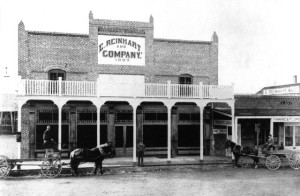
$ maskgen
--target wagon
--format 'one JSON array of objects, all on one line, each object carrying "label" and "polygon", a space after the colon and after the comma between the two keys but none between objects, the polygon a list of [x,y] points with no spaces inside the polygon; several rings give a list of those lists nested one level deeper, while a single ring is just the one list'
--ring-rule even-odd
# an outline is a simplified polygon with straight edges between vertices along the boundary
[{"label": "wagon", "polygon": [[300,168],[300,154],[290,150],[276,150],[274,151],[270,150],[272,151],[267,151],[257,154],[259,155],[249,154],[244,154],[242,153],[243,156],[255,157],[263,159],[265,159],[265,164],[268,169],[272,170],[276,170],[280,167],[282,162],[285,161],[287,161],[292,169],[296,169],[296,170]]},{"label": "wagon", "polygon": [[[62,169],[61,157],[59,152],[54,152],[53,149],[46,149],[45,158],[41,158],[21,159],[10,159],[6,156],[0,155],[0,178],[2,179],[6,177],[9,173],[11,169],[12,169],[16,166],[26,165],[27,166],[40,166],[41,172],[41,173],[44,177],[53,178],[57,176],[61,173]],[[23,162],[29,162],[31,161],[36,161],[43,162],[39,165],[40,164],[23,164]]]}]

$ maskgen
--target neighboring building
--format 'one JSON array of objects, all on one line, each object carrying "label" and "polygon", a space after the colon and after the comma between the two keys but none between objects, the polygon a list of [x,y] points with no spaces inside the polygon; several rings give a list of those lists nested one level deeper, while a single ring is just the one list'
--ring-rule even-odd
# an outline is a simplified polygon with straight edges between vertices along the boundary
[{"label": "neighboring building", "polygon": [[295,84],[273,86],[264,88],[254,95],[235,95],[236,102],[235,103],[235,121],[237,129],[238,139],[238,143],[244,146],[262,145],[266,142],[269,134],[273,134],[276,145],[292,150],[300,150],[300,85],[295,78]]},{"label": "neighboring building", "polygon": [[[168,161],[171,161],[171,155],[195,153],[200,153],[200,160],[203,160],[203,154],[215,154],[215,144],[220,147],[226,139],[226,134],[212,143],[213,133],[211,122],[211,111],[212,103],[223,102],[234,111],[233,86],[218,86],[218,35],[214,33],[211,41],[196,41],[161,39],[153,38],[154,24],[152,15],[149,22],[118,21],[93,19],[93,13],[89,13],[89,34],[77,34],[31,31],[26,31],[24,23],[20,22],[18,32],[19,54],[18,58],[19,74],[21,76],[18,100],[20,119],[18,129],[22,133],[21,152],[21,157],[26,158],[43,156],[42,135],[47,124],[52,127],[54,137],[63,151],[65,157],[73,149],[79,147],[91,148],[108,141],[113,143],[117,150],[117,156],[133,156],[133,162],[136,162],[136,142],[143,140],[147,147],[147,154],[167,154]],[[220,149],[220,154],[225,154],[224,149]]]},{"label": "neighboring building", "polygon": [[17,90],[16,83],[16,79],[11,77],[7,74],[0,76],[0,154],[12,158],[18,158],[18,150],[16,141],[17,127],[17,117],[18,119],[17,113],[16,88]]}]

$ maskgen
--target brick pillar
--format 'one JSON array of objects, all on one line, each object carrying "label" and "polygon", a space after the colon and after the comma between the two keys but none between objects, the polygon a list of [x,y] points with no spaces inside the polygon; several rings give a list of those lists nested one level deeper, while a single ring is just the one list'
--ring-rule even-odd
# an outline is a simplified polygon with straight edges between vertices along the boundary
[{"label": "brick pillar", "polygon": [[36,145],[35,147],[36,142],[35,137],[35,111],[34,109],[30,109],[29,112],[29,149],[30,153],[29,154],[29,158],[33,158],[35,157],[35,153]]},{"label": "brick pillar", "polygon": [[176,157],[177,153],[178,143],[178,122],[177,107],[173,107],[172,112],[171,120],[172,118],[171,127],[171,155],[172,157]]},{"label": "brick pillar", "polygon": [[143,140],[143,118],[142,109],[139,107],[138,106],[137,113],[137,142],[141,140]]},{"label": "brick pillar", "polygon": [[109,106],[108,119],[108,125],[107,129],[108,133],[108,142],[112,142],[113,144],[114,147],[115,145],[115,121],[114,123],[115,119],[115,113],[114,108],[113,106]]},{"label": "brick pillar", "polygon": [[73,149],[77,148],[77,141],[76,134],[77,128],[76,119],[77,117],[76,112],[76,108],[75,106],[71,106],[70,111],[70,130],[69,147],[70,151],[75,150]]},{"label": "brick pillar", "polygon": [[29,131],[29,107],[25,104],[24,106],[23,104],[21,115],[21,131],[22,129],[21,136],[21,158],[29,158],[30,156],[30,145],[29,140],[30,142]]}]

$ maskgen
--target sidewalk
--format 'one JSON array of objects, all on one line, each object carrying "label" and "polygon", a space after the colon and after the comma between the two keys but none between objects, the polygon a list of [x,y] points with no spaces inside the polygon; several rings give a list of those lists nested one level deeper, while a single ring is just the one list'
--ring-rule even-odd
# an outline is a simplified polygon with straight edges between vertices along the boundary
[{"label": "sidewalk", "polygon": [[[145,167],[152,166],[159,166],[182,165],[199,165],[222,164],[230,164],[231,162],[231,157],[205,156],[203,161],[200,161],[199,156],[179,156],[171,159],[171,163],[167,163],[167,158],[162,158],[153,156],[149,157],[148,156],[144,157],[144,165]],[[109,158],[104,160],[103,163],[103,167],[134,167],[133,161],[133,157],[117,157],[113,158]],[[29,161],[27,162],[23,162],[20,169],[23,170],[29,170],[40,169],[41,161]],[[94,167],[94,163],[90,162],[79,165],[79,168]],[[70,159],[62,159],[61,161],[62,165],[63,163],[67,165],[62,167],[68,167],[69,162],[70,164]],[[16,166],[13,170],[17,170]]]},{"label": "sidewalk", "polygon": [[[202,168],[209,168],[207,169],[215,168],[219,168],[232,167],[232,161],[231,157],[209,156],[204,156],[204,160],[200,162],[199,156],[179,156],[172,158],[169,164],[166,157],[161,158],[153,156],[145,156],[144,159],[144,167],[150,167],[165,166],[167,167],[172,166],[197,165]],[[22,162],[20,169],[16,167],[11,170],[10,175],[28,175],[39,174],[40,172],[42,161],[32,161],[28,162]],[[133,158],[131,157],[114,157],[116,158],[105,159],[103,162],[103,168],[110,168],[108,169],[117,168],[128,168],[134,169]],[[253,160],[248,157],[242,157],[239,162],[244,167],[251,167]],[[70,172],[69,159],[62,159],[61,162],[63,165],[63,169],[62,173],[66,174]],[[92,171],[94,167],[94,163],[90,162],[79,165],[80,170]],[[265,160],[260,158],[259,166],[265,167]],[[282,162],[281,167],[288,166],[288,163]]]},{"label": "sidewalk", "polygon": [[[231,157],[205,156],[203,161],[200,161],[199,156],[179,156],[172,158],[169,164],[166,157],[161,158],[153,156],[145,156],[144,159],[144,167],[167,166],[190,165],[198,165],[201,167],[221,167],[232,166]],[[35,175],[40,173],[42,161],[28,161],[17,164],[21,166],[18,168],[17,166],[12,169],[9,175],[13,176],[24,175]],[[131,157],[114,157],[116,158],[111,158],[103,160],[103,168],[129,168],[134,169],[133,158]],[[94,167],[94,162],[89,162],[78,165],[80,170],[84,170],[91,171]],[[69,173],[70,169],[69,162],[70,164],[70,159],[62,159],[61,162],[63,166],[62,173]]]}]

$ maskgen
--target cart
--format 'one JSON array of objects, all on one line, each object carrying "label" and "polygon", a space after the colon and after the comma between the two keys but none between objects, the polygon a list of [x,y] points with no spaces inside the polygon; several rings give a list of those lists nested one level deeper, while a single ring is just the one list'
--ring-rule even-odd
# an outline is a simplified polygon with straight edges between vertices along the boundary
[{"label": "cart", "polygon": [[244,154],[242,153],[243,156],[256,157],[263,159],[265,159],[265,164],[268,169],[272,170],[276,170],[280,167],[282,162],[284,161],[288,161],[289,165],[291,168],[296,170],[300,168],[300,154],[290,150],[274,150],[276,151],[270,150],[272,151],[267,151],[257,154],[259,155],[249,154]]},{"label": "cart", "polygon": [[[20,159],[10,159],[6,156],[0,155],[0,179],[4,179],[9,174],[10,170],[14,168],[16,166],[20,167],[21,165],[32,166],[40,166],[41,170],[41,174],[45,177],[49,178],[53,178],[58,176],[61,173],[62,169],[61,157],[60,152],[54,152],[53,149],[46,149],[45,158],[40,158]],[[23,164],[23,162],[29,162],[32,161],[36,161],[43,162],[40,164]]]}]

